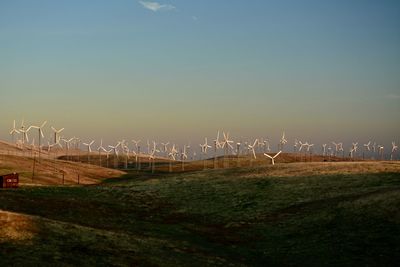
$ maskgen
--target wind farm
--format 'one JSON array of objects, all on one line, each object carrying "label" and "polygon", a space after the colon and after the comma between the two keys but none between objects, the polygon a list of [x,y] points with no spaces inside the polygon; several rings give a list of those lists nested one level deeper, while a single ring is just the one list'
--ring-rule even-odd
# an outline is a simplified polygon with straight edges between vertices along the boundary
[{"label": "wind farm", "polygon": [[[35,158],[39,162],[40,158],[64,160],[83,163],[121,170],[130,171],[151,170],[154,174],[156,165],[160,167],[159,171],[165,171],[165,165],[170,162],[174,165],[181,165],[181,171],[185,171],[185,166],[197,166],[202,161],[205,169],[230,168],[238,167],[241,161],[247,166],[258,165],[265,165],[268,161],[257,160],[261,154],[272,160],[272,165],[275,165],[275,158],[264,152],[276,153],[275,157],[281,153],[287,155],[281,160],[277,159],[277,163],[314,162],[356,162],[393,161],[399,160],[396,141],[391,142],[392,149],[384,154],[383,146],[379,145],[379,149],[374,151],[370,149],[371,141],[363,145],[362,155],[358,154],[358,142],[349,143],[349,151],[346,156],[343,150],[343,142],[331,142],[335,147],[329,154],[326,149],[327,143],[320,144],[322,150],[313,152],[314,144],[294,139],[295,146],[293,151],[289,148],[283,147],[287,142],[284,131],[282,136],[276,143],[279,150],[271,151],[268,140],[262,141],[261,137],[256,138],[252,137],[245,139],[242,135],[239,140],[231,139],[228,132],[216,130],[217,137],[214,141],[214,149],[208,142],[208,137],[204,137],[205,142],[199,144],[199,148],[193,151],[194,155],[189,158],[188,152],[190,145],[183,143],[177,143],[150,141],[146,152],[140,152],[140,140],[132,140],[132,145],[125,141],[113,141],[108,145],[104,144],[103,139],[97,140],[92,140],[82,137],[58,136],[65,128],[57,130],[53,127],[45,129],[46,121],[40,126],[31,125],[25,133],[22,125],[20,129],[15,128],[15,119],[9,132],[10,142],[3,142],[3,148],[0,154]],[[30,129],[38,129],[38,145],[25,143],[24,140],[29,140],[29,134]],[[47,147],[40,140],[47,138],[43,133],[48,132]],[[240,149],[244,139],[248,147],[244,150]],[[71,150],[71,143],[78,140],[90,140],[86,142],[76,142]],[[223,132],[223,141],[219,140],[219,132]],[[145,163],[140,169],[138,162],[148,163],[147,168]],[[98,147],[93,151],[91,147],[97,143]],[[110,151],[106,150],[104,146],[109,147]],[[236,150],[232,144],[236,142]],[[53,138],[50,136],[53,131]]]},{"label": "wind farm", "polygon": [[[180,258],[179,265],[194,257],[201,265],[213,258],[218,264],[229,262],[234,265],[240,263],[256,265],[272,257],[280,257],[280,252],[273,252],[257,260],[246,260],[249,253],[241,244],[255,244],[264,248],[272,246],[284,247],[285,238],[281,235],[277,240],[265,242],[270,238],[267,229],[274,229],[276,220],[292,228],[290,221],[296,217],[300,227],[314,219],[315,213],[328,212],[332,216],[337,212],[329,205],[355,205],[357,200],[370,201],[390,197],[394,204],[400,173],[400,162],[398,158],[396,142],[392,142],[391,154],[383,154],[382,150],[371,151],[365,150],[362,155],[356,154],[357,142],[349,142],[350,154],[343,156],[337,153],[342,143],[332,143],[337,147],[329,155],[326,150],[316,151],[310,155],[313,144],[295,139],[297,151],[283,146],[282,138],[276,140],[278,151],[257,150],[260,138],[241,138],[240,142],[223,131],[218,131],[214,152],[207,136],[199,146],[199,157],[188,158],[189,145],[151,141],[148,153],[140,152],[140,141],[112,141],[106,150],[103,139],[95,140],[85,137],[53,137],[51,131],[42,125],[39,134],[45,140],[49,138],[48,145],[34,146],[27,143],[21,145],[20,139],[27,137],[12,125],[9,142],[0,141],[0,172],[18,172],[20,176],[20,187],[16,190],[1,190],[0,219],[13,221],[13,225],[0,232],[2,246],[15,248],[20,240],[31,242],[37,248],[54,253],[59,253],[70,262],[77,262],[76,255],[82,252],[60,252],[61,242],[71,242],[75,245],[82,244],[93,252],[98,250],[95,246],[80,239],[82,234],[89,235],[92,240],[114,248],[99,256],[85,254],[85,259],[114,263],[122,250],[126,257],[120,262],[124,265],[137,261],[142,264],[176,265],[176,258]],[[345,208],[348,219],[342,222],[353,235],[351,242],[359,242],[367,229],[376,231],[380,224],[354,228],[346,221],[351,219],[352,209]],[[193,252],[174,251],[171,259],[171,248],[180,247],[179,241],[170,239],[178,229],[185,232],[182,237]],[[172,242],[169,247],[158,250],[160,245],[153,239],[160,234],[155,228],[172,227],[176,230],[164,230],[163,237]],[[42,235],[33,232],[35,224],[40,224],[47,237],[40,245],[31,239],[32,235]],[[291,196],[293,189],[298,194],[310,195],[311,200],[301,201],[281,199],[280,194]],[[220,206],[227,210],[218,212],[220,217],[216,220],[207,214]],[[54,210],[65,206],[71,215],[57,215]],[[309,234],[307,229],[304,235],[294,237],[298,247]],[[254,219],[253,216],[284,216],[278,219]],[[149,235],[139,243],[135,241],[143,230]],[[249,240],[245,236],[259,230],[256,240]],[[199,253],[205,249],[204,242],[213,248],[205,255]],[[312,241],[318,243],[322,237],[330,242],[329,238],[315,235]],[[374,261],[374,254],[368,254],[364,262]],[[324,190],[330,191],[334,196],[321,197]],[[203,213],[206,219],[196,220],[197,212]],[[307,247],[306,253],[313,254],[316,247]],[[69,145],[74,140],[91,140],[86,142]],[[293,188],[280,186],[284,181],[289,182]],[[237,141],[238,147],[235,151],[229,144]],[[239,149],[242,142],[249,144],[247,149]],[[140,224],[139,229],[131,229],[131,223]],[[338,186],[348,186],[346,190],[335,191]],[[114,208],[108,207],[101,200],[113,203]],[[128,233],[121,237],[113,231],[122,231]],[[326,220],[318,219],[316,225],[324,225]],[[236,244],[234,248],[224,248],[227,243]],[[117,218],[127,221],[122,228]],[[301,258],[293,257],[290,262],[295,264]],[[237,204],[226,206],[225,201],[233,201]],[[129,208],[118,207],[124,203],[129,203]],[[223,132],[223,141],[219,141],[219,132]],[[221,204],[214,203],[214,197],[220,199]],[[199,242],[191,239],[198,238],[208,240]],[[66,240],[60,239],[59,235],[67,235]],[[200,231],[194,229],[199,226],[206,227]],[[372,185],[356,186],[360,182]],[[294,188],[301,185],[306,187],[301,190]],[[351,258],[352,254],[346,251],[345,256]],[[342,259],[340,263],[347,263],[349,259]],[[263,205],[261,211],[254,205]],[[218,185],[219,191],[210,190]],[[93,210],[93,203],[100,206]],[[227,252],[229,257],[220,257]],[[115,197],[113,191],[122,196]],[[317,230],[322,236],[325,231]],[[92,145],[98,148],[92,152]],[[108,228],[106,236],[103,227]],[[44,204],[45,199],[53,200]],[[286,142],[292,141],[286,136]],[[63,146],[59,140],[65,140]],[[292,231],[283,229],[284,233]]]},{"label": "wind farm", "polygon": [[17,0],[0,2],[0,216],[0,266],[348,266],[397,266],[400,259],[400,123],[400,77],[400,3],[393,1],[277,1],[136,1],[29,1]]}]

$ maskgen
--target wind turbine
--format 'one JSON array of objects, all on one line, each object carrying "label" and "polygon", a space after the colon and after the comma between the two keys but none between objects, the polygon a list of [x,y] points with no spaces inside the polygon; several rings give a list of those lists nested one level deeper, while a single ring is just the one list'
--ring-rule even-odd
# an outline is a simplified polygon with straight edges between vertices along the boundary
[{"label": "wind turbine", "polygon": [[38,129],[38,139],[39,155],[39,162],[40,164],[41,148],[41,138],[44,138],[43,130],[42,130],[45,125],[47,122],[48,121],[44,121],[41,126],[35,126],[33,125],[28,128],[27,131],[28,132],[31,128]]},{"label": "wind turbine", "polygon": [[294,154],[297,150],[298,145],[299,147],[299,142],[297,138],[296,138],[294,142],[293,149]]},{"label": "wind turbine", "polygon": [[102,166],[102,162],[101,151],[106,152],[106,150],[103,146],[103,139],[101,139],[100,145],[97,149],[99,154],[99,166]]},{"label": "wind turbine", "polygon": [[372,148],[373,154],[372,159],[375,159],[375,156],[377,151],[376,147],[377,149],[377,145],[375,141],[372,146]]},{"label": "wind turbine", "polygon": [[125,154],[125,161],[124,165],[125,169],[128,169],[128,165],[129,153],[130,152],[129,148],[125,142],[125,141],[124,139],[121,143],[122,150]]},{"label": "wind turbine", "polygon": [[136,154],[135,159],[136,169],[139,170],[140,170],[140,148],[139,143],[142,141],[140,140],[133,140],[131,141],[135,144],[136,150]]},{"label": "wind turbine", "polygon": [[216,162],[217,158],[217,149],[220,148],[221,148],[221,142],[219,140],[220,131],[218,130],[216,139],[213,140],[214,144],[214,170],[217,166]]},{"label": "wind turbine", "polygon": [[215,146],[216,150],[217,148],[221,148],[221,142],[219,140],[220,131],[218,130],[216,139],[214,141],[213,139]]},{"label": "wind turbine", "polygon": [[65,129],[63,128],[62,128],[58,130],[52,126],[51,129],[53,130],[54,134],[54,143],[55,143],[57,142],[57,138],[60,133]]},{"label": "wind turbine", "polygon": [[271,151],[270,146],[270,144],[268,139],[264,140],[265,147],[264,151],[266,151],[270,152]]},{"label": "wind turbine", "polygon": [[[50,141],[48,141],[47,152],[50,153],[52,147],[53,147],[57,144],[53,143],[55,144],[50,144]],[[34,146],[34,141],[33,144]]]},{"label": "wind turbine", "polygon": [[16,129],[16,125],[15,125],[16,123],[14,119],[13,123],[13,127],[11,131],[10,130],[10,135],[12,135],[12,143],[14,143],[14,137],[15,133],[19,134],[20,132]]},{"label": "wind turbine", "polygon": [[327,144],[322,144],[323,151],[323,155],[325,158],[326,154],[326,148]]},{"label": "wind turbine", "polygon": [[139,143],[142,141],[140,140],[132,140],[132,141],[134,144],[137,150],[135,151],[140,152],[138,151],[139,147]]},{"label": "wind turbine", "polygon": [[65,144],[66,152],[67,160],[69,160],[69,153],[70,143],[75,139],[73,138],[69,139],[69,140],[63,138],[61,139]]},{"label": "wind turbine", "polygon": [[73,146],[78,155],[77,160],[77,162],[81,162],[80,161],[81,148],[80,150],[81,139],[79,138],[74,136],[73,139]]},{"label": "wind turbine", "polygon": [[339,150],[339,147],[341,143],[332,142],[332,143],[335,147],[335,155],[336,157]]},{"label": "wind turbine", "polygon": [[265,146],[264,141],[263,142],[262,138],[258,140],[257,145],[258,151],[261,152],[263,151],[262,147]]},{"label": "wind turbine", "polygon": [[[308,142],[303,143],[303,142],[299,140],[299,142],[298,140],[300,146],[299,147],[299,152],[301,152],[303,148],[304,147],[308,146]],[[306,153],[305,151],[305,162],[307,158]],[[302,161],[301,157],[302,157],[300,153],[300,161]]]},{"label": "wind turbine", "polygon": [[[280,140],[280,150],[283,150],[284,145],[288,142],[285,137],[285,133],[283,130],[282,136]],[[278,146],[279,148],[279,145]]]},{"label": "wind turbine", "polygon": [[384,146],[382,145],[378,145],[379,154],[381,155],[381,160],[383,160],[384,156]]},{"label": "wind turbine", "polygon": [[271,159],[272,165],[276,164],[275,163],[275,158],[283,151],[279,151],[278,153],[273,156],[267,155],[269,154],[264,153],[265,156]]},{"label": "wind turbine", "polygon": [[[169,153],[168,154],[169,157],[174,161],[176,160],[176,156],[178,152],[175,146],[175,144],[173,144],[172,148],[171,148]],[[172,161],[169,161],[169,172],[172,172]]]},{"label": "wind turbine", "polygon": [[367,142],[369,143],[363,144],[364,148],[363,155],[363,159],[365,159],[365,152],[371,151],[370,150],[371,141]]},{"label": "wind turbine", "polygon": [[330,146],[328,147],[328,151],[329,161],[331,157],[332,155],[333,157],[333,154],[332,147]]},{"label": "wind turbine", "polygon": [[58,137],[58,138],[55,143],[55,145],[58,145],[62,150],[63,148],[63,147],[61,143],[61,137]]},{"label": "wind turbine", "polygon": [[208,142],[207,138],[205,138],[205,142],[204,144],[200,144],[201,150],[202,153],[204,157],[203,160],[203,168],[204,170],[206,166],[205,165],[205,161],[206,163],[205,159],[207,154],[207,149],[212,147],[208,144]]},{"label": "wind turbine", "polygon": [[250,144],[247,145],[247,148],[250,153],[251,151],[252,156],[250,156],[250,167],[252,167],[253,163],[253,158],[255,159],[257,158],[256,155],[255,149],[258,142],[258,139],[255,139],[252,145]]},{"label": "wind turbine", "polygon": [[[62,145],[60,143],[60,139],[58,139],[56,143],[50,144],[50,139],[48,142],[48,155],[50,159],[50,152],[51,148],[56,146],[56,145],[60,146],[61,149],[62,147]],[[53,155],[54,165],[54,171],[56,171],[56,164],[57,154],[57,150],[55,150]]]},{"label": "wind turbine", "polygon": [[106,164],[107,169],[109,166],[109,157],[110,153],[114,150],[111,148],[109,150],[105,150],[107,163]]},{"label": "wind turbine", "polygon": [[153,152],[152,151],[148,154],[149,158],[149,167],[151,170],[153,174],[154,172],[154,163],[153,165],[155,157]]},{"label": "wind turbine", "polygon": [[204,144],[200,144],[201,150],[201,151],[203,154],[207,154],[207,149],[212,147],[208,144],[207,138],[205,138],[205,142]]},{"label": "wind turbine", "polygon": [[299,147],[299,152],[301,152],[302,148],[308,146],[308,142],[304,143],[301,142],[303,141],[298,141],[300,146]]},{"label": "wind turbine", "polygon": [[27,142],[29,142],[28,131],[29,130],[25,129],[25,126],[21,126],[21,129],[20,127],[19,131],[22,135],[22,144],[25,144],[25,140]]},{"label": "wind turbine", "polygon": [[88,149],[87,150],[87,154],[88,164],[90,164],[90,153],[92,152],[91,145],[93,145],[94,141],[93,139],[90,143],[82,143],[85,147],[86,145]]},{"label": "wind turbine", "polygon": [[313,152],[311,151],[313,150],[310,151],[310,149],[315,145],[313,144],[307,144],[307,152]]},{"label": "wind turbine", "polygon": [[27,142],[29,142],[28,133],[26,132],[28,132],[26,128],[25,127],[24,123],[24,119],[22,119],[21,128],[20,126],[19,132],[22,133],[22,143],[25,144],[25,140]]},{"label": "wind turbine", "polygon": [[158,142],[157,144],[157,142],[153,140],[153,149],[152,147],[151,152],[156,151],[154,152],[160,153],[161,151],[157,149]]},{"label": "wind turbine", "polygon": [[[352,147],[353,153],[356,153],[358,148],[358,142],[354,143],[352,143]],[[352,153],[352,157],[353,159],[353,155]]]},{"label": "wind turbine", "polygon": [[236,148],[237,162],[237,166],[239,167],[241,166],[240,162],[240,158],[241,150],[242,141],[236,143]]},{"label": "wind turbine", "polygon": [[[222,143],[222,148],[224,148],[224,162],[225,164],[225,159],[227,152],[229,155],[229,148],[233,149],[233,146],[230,144],[234,142],[231,140],[229,140],[229,132],[227,133],[223,132],[223,137],[224,139]],[[228,168],[229,166],[229,159],[228,161]]]},{"label": "wind turbine", "polygon": [[151,169],[152,173],[154,173],[155,169],[155,154],[156,152],[160,152],[161,151],[157,149],[157,144],[154,140],[153,143],[153,147],[149,155],[149,162]]},{"label": "wind turbine", "polygon": [[312,152],[313,152],[311,148],[315,145],[313,144],[307,144],[307,152],[309,152],[310,156],[310,162],[312,162]]},{"label": "wind turbine", "polygon": [[254,145],[250,145],[249,143],[248,148],[250,152],[251,150],[254,159],[258,158],[256,157],[255,148],[255,147],[258,142],[258,138],[257,140],[256,138],[253,144]]},{"label": "wind turbine", "polygon": [[117,168],[118,151],[117,149],[121,144],[121,142],[119,142],[114,146],[109,145],[109,149],[110,147],[114,152],[114,168]]},{"label": "wind turbine", "polygon": [[[130,151],[135,158],[135,159],[137,159],[137,154],[134,149],[133,149]],[[135,168],[136,168],[136,163],[135,163]],[[136,162],[136,161],[135,161]]]},{"label": "wind turbine", "polygon": [[186,160],[188,156],[187,155],[187,150],[186,152],[187,147],[188,146],[184,145],[182,150],[181,151],[181,155],[182,167],[182,171],[184,171],[185,160]]},{"label": "wind turbine", "polygon": [[176,155],[178,152],[176,149],[175,145],[174,143],[171,149],[170,148],[170,153],[168,154],[175,162],[176,158]]},{"label": "wind turbine", "polygon": [[394,141],[392,143],[391,160],[393,160],[393,154],[398,150],[398,146],[396,145]]},{"label": "wind turbine", "polygon": [[35,146],[35,140],[36,139],[32,138],[31,149],[31,156],[32,156],[36,147]]},{"label": "wind turbine", "polygon": [[350,151],[350,158],[353,159],[354,148],[351,148]]},{"label": "wind turbine", "polygon": [[343,152],[342,153],[342,158],[344,158],[344,154],[345,152],[344,151],[343,144],[341,141],[339,144],[339,151]]},{"label": "wind turbine", "polygon": [[161,143],[162,147],[163,147],[163,151],[162,152],[167,156],[168,151],[167,147],[169,144],[169,142],[165,142],[167,143]]},{"label": "wind turbine", "polygon": [[150,143],[148,139],[147,142],[147,153],[150,154]]}]

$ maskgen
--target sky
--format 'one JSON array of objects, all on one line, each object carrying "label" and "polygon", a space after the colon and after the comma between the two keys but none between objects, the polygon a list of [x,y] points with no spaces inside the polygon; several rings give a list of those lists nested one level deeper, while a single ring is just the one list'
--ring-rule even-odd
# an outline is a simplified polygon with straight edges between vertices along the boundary
[{"label": "sky", "polygon": [[182,142],[201,140],[206,136],[214,138],[218,129],[228,131],[234,139],[262,137],[278,140],[283,130],[291,141],[297,138],[314,142],[328,142],[333,140],[365,142],[370,139],[383,143],[400,142],[400,1],[336,0],[251,0],[171,0],[161,1],[111,0],[0,0],[0,139],[10,140],[10,132],[14,118],[19,126],[23,117],[26,125],[36,125],[47,119],[46,139],[51,133],[48,127],[66,128],[63,134],[67,136],[79,136],[82,140],[103,138],[108,142],[123,139],[152,139]]}]

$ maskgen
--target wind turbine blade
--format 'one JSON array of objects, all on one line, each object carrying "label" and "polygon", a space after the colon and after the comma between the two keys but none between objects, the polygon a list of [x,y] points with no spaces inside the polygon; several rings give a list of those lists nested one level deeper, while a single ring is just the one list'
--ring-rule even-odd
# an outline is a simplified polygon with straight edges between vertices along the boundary
[{"label": "wind turbine blade", "polygon": [[269,155],[265,153],[264,154],[265,156],[271,159],[272,159],[274,158]]},{"label": "wind turbine blade", "polygon": [[275,158],[280,154],[281,154],[282,151],[280,151],[274,156],[272,157]]},{"label": "wind turbine blade", "polygon": [[258,141],[258,139],[255,139],[255,140],[252,147],[255,147]]}]

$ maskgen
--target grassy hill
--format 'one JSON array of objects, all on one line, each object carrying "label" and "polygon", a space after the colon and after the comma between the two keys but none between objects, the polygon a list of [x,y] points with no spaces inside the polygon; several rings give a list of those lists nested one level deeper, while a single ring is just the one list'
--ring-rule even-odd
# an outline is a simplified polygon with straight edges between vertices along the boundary
[{"label": "grassy hill", "polygon": [[125,172],[117,170],[104,168],[99,166],[70,161],[58,160],[54,160],[43,156],[39,161],[37,157],[8,155],[0,155],[0,175],[15,172],[19,173],[20,184],[25,185],[57,185],[66,184],[71,185],[84,184],[93,184],[101,182],[102,180],[123,175]]},{"label": "grassy hill", "polygon": [[0,190],[0,266],[14,265],[113,266],[268,266],[395,266],[400,258],[400,164],[389,162],[343,163],[298,163],[252,168],[238,168],[166,174],[129,173],[118,179],[111,179],[99,185],[82,186],[32,187],[26,186],[16,190]]}]

